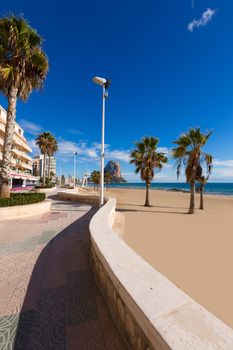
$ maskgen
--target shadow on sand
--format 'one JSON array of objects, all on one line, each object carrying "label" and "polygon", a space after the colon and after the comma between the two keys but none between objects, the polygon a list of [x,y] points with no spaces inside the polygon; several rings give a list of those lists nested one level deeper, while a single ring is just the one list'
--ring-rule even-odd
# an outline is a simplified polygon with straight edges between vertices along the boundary
[{"label": "shadow on sand", "polygon": [[[120,212],[133,212],[150,213],[166,214],[170,214],[185,215],[189,213],[187,212],[170,211],[151,210],[133,209],[128,209],[118,208],[117,211]],[[150,206],[149,208],[151,208]]]},{"label": "shadow on sand", "polygon": [[[185,207],[169,206],[154,205],[150,205],[149,209],[150,208],[169,208],[173,209],[171,208],[176,209],[188,209]],[[145,208],[145,205],[134,204],[124,203],[117,203],[117,205],[126,206],[130,206],[142,208]]]}]

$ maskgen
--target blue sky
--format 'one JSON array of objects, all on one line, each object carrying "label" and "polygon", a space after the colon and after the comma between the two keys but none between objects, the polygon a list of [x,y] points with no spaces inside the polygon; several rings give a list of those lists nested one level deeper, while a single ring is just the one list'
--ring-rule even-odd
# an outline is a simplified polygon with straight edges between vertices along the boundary
[{"label": "blue sky", "polygon": [[[72,152],[78,151],[78,173],[80,177],[85,170],[99,169],[99,145],[101,138],[101,89],[92,83],[92,76],[97,75],[112,79],[106,109],[106,158],[120,161],[123,174],[129,181],[139,180],[134,174],[134,168],[128,164],[128,153],[133,146],[132,142],[146,135],[159,137],[162,150],[168,151],[179,134],[188,130],[192,126],[200,126],[204,131],[210,129],[214,132],[205,150],[212,153],[215,159],[215,164],[212,181],[233,181],[233,153],[232,149],[233,129],[233,25],[233,2],[229,0],[147,0],[143,2],[138,0],[98,1],[55,1],[42,0],[38,3],[27,0],[22,2],[10,0],[1,5],[1,15],[11,12],[23,14],[44,38],[44,49],[49,57],[50,69],[43,92],[34,92],[26,104],[19,102],[17,108],[17,121],[26,129],[26,135],[35,152],[33,140],[40,131],[51,131],[59,140],[59,151],[57,155],[58,169],[61,163],[64,169],[72,174]],[[155,181],[176,181],[175,172],[171,161],[171,165],[158,174]],[[6,107],[6,100],[0,95],[0,104]]]}]

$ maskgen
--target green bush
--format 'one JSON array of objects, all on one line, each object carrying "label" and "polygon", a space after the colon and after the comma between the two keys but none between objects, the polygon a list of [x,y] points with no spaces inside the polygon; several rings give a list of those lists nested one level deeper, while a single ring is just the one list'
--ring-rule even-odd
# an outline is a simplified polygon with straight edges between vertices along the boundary
[{"label": "green bush", "polygon": [[4,207],[20,205],[24,205],[36,203],[41,202],[45,199],[45,194],[43,193],[14,193],[12,194],[11,194],[10,198],[0,198],[0,207]]},{"label": "green bush", "polygon": [[51,184],[47,185],[44,185],[46,186],[40,185],[35,186],[35,189],[47,189],[55,187],[55,184]]}]

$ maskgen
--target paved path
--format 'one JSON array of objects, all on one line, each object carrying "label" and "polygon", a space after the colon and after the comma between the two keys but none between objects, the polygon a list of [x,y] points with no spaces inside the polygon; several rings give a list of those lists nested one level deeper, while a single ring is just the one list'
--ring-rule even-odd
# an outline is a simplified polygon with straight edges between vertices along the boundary
[{"label": "paved path", "polygon": [[125,347],[114,326],[103,299],[95,285],[89,263],[89,243],[88,224],[95,210],[87,206],[81,206],[76,203],[54,201],[53,210],[49,213],[24,219],[12,220],[0,222],[0,350],[123,350]]}]

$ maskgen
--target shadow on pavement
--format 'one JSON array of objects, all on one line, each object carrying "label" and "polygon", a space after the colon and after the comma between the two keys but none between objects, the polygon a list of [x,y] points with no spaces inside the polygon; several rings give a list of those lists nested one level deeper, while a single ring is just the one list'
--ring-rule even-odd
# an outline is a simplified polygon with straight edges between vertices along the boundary
[{"label": "shadow on pavement", "polygon": [[103,349],[120,350],[126,349],[112,321],[104,301],[95,283],[89,262],[89,250],[90,242],[88,230],[90,220],[97,209],[92,209],[52,238],[42,234],[36,249],[42,249],[33,269],[22,308],[19,315],[14,344],[12,350],[44,350]]}]

